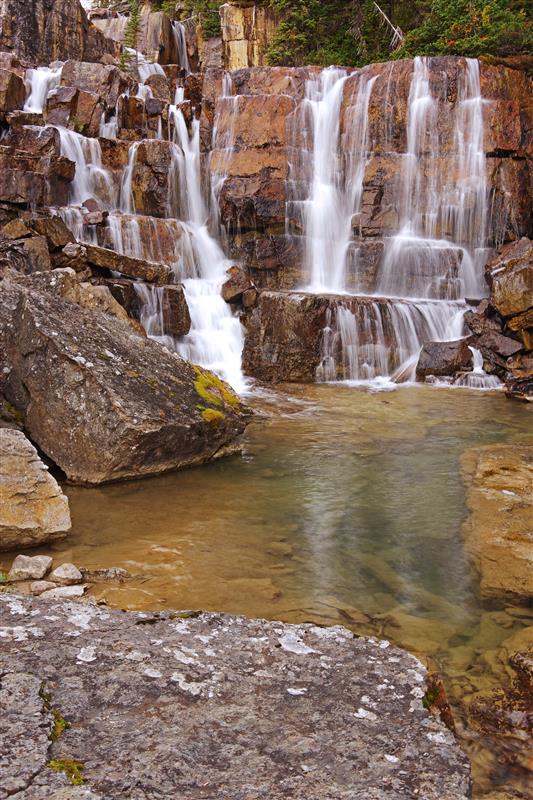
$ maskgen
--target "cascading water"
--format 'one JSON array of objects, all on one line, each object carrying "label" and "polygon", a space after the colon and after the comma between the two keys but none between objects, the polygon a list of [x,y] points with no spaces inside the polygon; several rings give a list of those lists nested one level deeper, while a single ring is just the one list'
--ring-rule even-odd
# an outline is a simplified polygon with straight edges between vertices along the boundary
[{"label": "cascading water", "polygon": [[496,389],[501,387],[501,382],[496,376],[487,374],[483,367],[483,354],[476,348],[469,346],[473,359],[473,366],[472,371],[461,374],[455,381],[455,385],[476,389]]},{"label": "cascading water", "polygon": [[400,230],[387,245],[376,289],[385,295],[452,299],[481,296],[484,292],[482,276],[487,210],[487,192],[483,146],[483,122],[478,63],[477,59],[466,59],[464,72],[459,76],[458,96],[453,123],[455,152],[456,175],[439,174],[439,157],[438,104],[431,91],[427,58],[415,58],[408,105],[407,151],[404,155],[401,177],[401,212]]},{"label": "cascading water", "polygon": [[[463,335],[464,297],[479,297],[483,292],[482,265],[486,256],[487,192],[483,146],[483,108],[477,59],[466,59],[458,78],[458,97],[452,114],[454,174],[442,174],[441,146],[438,127],[438,99],[432,95],[428,60],[415,58],[408,102],[406,153],[402,154],[399,184],[395,188],[400,214],[398,232],[386,241],[374,285],[375,296],[387,302],[362,303],[356,312],[339,298],[332,298],[332,312],[322,336],[322,360],[317,372],[317,380],[344,379],[354,381],[385,379],[400,381],[413,380],[418,355],[424,342],[458,339]],[[375,78],[369,78],[365,69],[349,80],[358,81],[352,105],[345,106],[342,136],[340,129],[340,115],[347,77],[343,71],[330,68],[307,81],[306,96],[296,120],[295,142],[302,161],[292,173],[292,185],[307,179],[308,197],[288,204],[289,214],[299,217],[304,233],[304,264],[311,292],[342,294],[348,289],[348,250],[358,252],[357,233],[362,204],[365,173],[372,147],[369,138],[369,105]]]},{"label": "cascading water", "polygon": [[89,198],[96,198],[103,208],[108,209],[116,207],[116,188],[111,174],[102,166],[102,152],[98,139],[85,137],[65,128],[58,127],[61,145],[61,155],[76,163],[75,176],[71,184],[70,201],[71,205],[80,205]]},{"label": "cascading water", "polygon": [[[106,227],[109,243],[117,252],[156,261],[170,261],[177,280],[183,282],[191,319],[191,330],[187,336],[179,338],[163,336],[160,319],[161,293],[157,287],[139,284],[134,287],[141,301],[141,318],[146,324],[148,333],[189,360],[217,372],[238,391],[244,391],[246,387],[241,368],[241,357],[244,340],[241,325],[221,296],[221,287],[226,277],[226,271],[231,264],[207,228],[209,213],[202,196],[200,165],[200,129],[198,120],[192,120],[190,134],[180,106],[183,101],[183,89],[177,89],[175,102],[169,109],[170,129],[173,135],[167,219],[136,217],[132,189],[133,177],[140,141],[130,144],[127,165],[123,173],[118,193],[109,173],[102,167],[101,152],[98,141],[85,138],[64,129],[60,129],[62,153],[77,164],[71,199],[73,204],[79,204],[89,197],[94,197],[110,212]],[[61,209],[62,216],[80,240],[96,244],[96,235],[91,226],[84,225],[81,209]],[[175,245],[173,260],[158,251],[159,234],[163,228]],[[103,195],[109,195],[114,188],[114,202],[103,202]]]},{"label": "cascading water", "polygon": [[176,348],[181,355],[194,363],[198,363],[220,374],[238,391],[246,389],[241,367],[241,357],[244,341],[241,325],[221,296],[221,288],[230,265],[221,248],[208,230],[208,211],[202,195],[200,165],[200,129],[199,120],[192,120],[190,136],[179,103],[183,100],[182,90],[178,89],[174,106],[171,110],[179,178],[179,200],[184,232],[192,259],[193,273],[177,275],[183,282],[191,319],[191,329],[189,334],[177,343]]},{"label": "cascading water", "polygon": [[178,64],[187,74],[191,73],[187,49],[186,33],[185,26],[180,22],[173,22],[172,27],[178,58]]},{"label": "cascading water", "polygon": [[28,91],[28,95],[23,110],[28,112],[37,113],[42,113],[48,96],[58,85],[60,81],[63,64],[53,69],[48,67],[40,67],[33,69],[28,69],[25,76],[25,81]]}]

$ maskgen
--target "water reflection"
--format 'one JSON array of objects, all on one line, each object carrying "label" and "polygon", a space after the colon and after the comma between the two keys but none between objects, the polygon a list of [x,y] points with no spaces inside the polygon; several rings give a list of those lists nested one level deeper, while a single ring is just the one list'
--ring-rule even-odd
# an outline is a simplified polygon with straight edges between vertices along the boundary
[{"label": "water reflection", "polygon": [[[69,560],[88,568],[122,566],[133,574],[132,580],[121,586],[98,584],[93,593],[120,607],[138,609],[177,608],[218,610],[283,620],[346,624],[358,632],[386,636],[428,659],[446,673],[449,691],[458,702],[499,683],[506,669],[496,655],[501,643],[533,622],[523,610],[492,611],[480,606],[476,583],[463,550],[461,528],[466,512],[460,458],[465,449],[492,442],[524,438],[529,433],[530,413],[501,395],[420,387],[378,394],[336,386],[291,387],[290,393],[266,394],[257,403],[265,414],[249,427],[243,457],[146,480],[90,489],[67,487],[74,525],[70,539],[53,547],[55,560]],[[484,750],[477,754],[473,748],[478,774],[484,774]]]}]

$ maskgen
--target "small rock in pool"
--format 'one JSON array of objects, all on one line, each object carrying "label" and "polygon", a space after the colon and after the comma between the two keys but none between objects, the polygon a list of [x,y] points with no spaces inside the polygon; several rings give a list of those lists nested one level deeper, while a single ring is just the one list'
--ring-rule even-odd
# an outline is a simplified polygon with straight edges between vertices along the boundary
[{"label": "small rock in pool", "polygon": [[36,581],[33,581],[30,586],[30,590],[33,595],[39,595],[46,591],[51,590],[57,588],[57,586],[54,582],[45,580],[40,580]]},{"label": "small rock in pool", "polygon": [[79,569],[73,563],[64,563],[52,571],[49,577],[53,581],[61,585],[66,586],[81,583],[83,580],[83,576]]},{"label": "small rock in pool", "polygon": [[41,555],[32,557],[23,555],[18,555],[13,562],[7,578],[11,581],[19,581],[31,579],[39,580],[45,576],[52,564],[52,557]]},{"label": "small rock in pool", "polygon": [[45,591],[41,596],[48,599],[68,599],[82,596],[88,587],[84,584],[78,584],[76,585],[64,586]]}]

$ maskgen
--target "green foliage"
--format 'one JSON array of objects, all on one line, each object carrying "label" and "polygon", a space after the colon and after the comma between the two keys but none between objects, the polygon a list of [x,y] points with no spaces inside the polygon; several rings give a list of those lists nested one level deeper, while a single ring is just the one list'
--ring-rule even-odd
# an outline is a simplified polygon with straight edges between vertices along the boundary
[{"label": "green foliage", "polygon": [[130,11],[128,20],[125,31],[124,43],[128,48],[136,49],[137,37],[140,20],[140,5],[139,0],[129,0]]},{"label": "green foliage", "polygon": [[202,29],[202,34],[204,39],[218,37],[221,35],[219,8],[223,3],[219,0],[185,0],[182,4],[182,18],[189,16],[195,16]]},{"label": "green foliage", "polygon": [[350,65],[356,63],[358,58],[358,41],[356,33],[360,19],[360,2],[339,2],[339,0],[270,0],[270,6],[279,13],[281,20],[267,53],[268,63],[275,65],[295,66],[305,64],[323,65],[332,64],[343,64]]},{"label": "green foliage", "polygon": [[174,16],[176,12],[177,0],[152,0],[151,5],[153,11],[161,11],[165,13],[170,17]]},{"label": "green foliage", "polygon": [[429,13],[420,26],[408,33],[402,48],[395,53],[395,57],[412,57],[416,55],[437,55],[454,54],[474,57],[487,54],[501,56],[514,55],[533,52],[533,29],[531,17],[531,4],[526,0],[433,0]]},{"label": "green foliage", "polygon": [[0,585],[4,585],[8,583],[8,579],[7,574],[0,570]]}]

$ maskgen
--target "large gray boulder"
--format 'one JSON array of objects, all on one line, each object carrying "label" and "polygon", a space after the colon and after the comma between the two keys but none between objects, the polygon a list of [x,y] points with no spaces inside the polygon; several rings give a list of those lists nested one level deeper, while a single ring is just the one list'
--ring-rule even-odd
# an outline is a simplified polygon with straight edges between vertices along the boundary
[{"label": "large gray boulder", "polygon": [[64,537],[71,527],[68,500],[33,446],[21,431],[7,428],[0,428],[0,551],[31,547],[50,542]]},{"label": "large gray boulder", "polygon": [[[87,605],[0,595],[0,625],[5,633],[0,658],[4,691],[0,723],[7,733],[0,757],[0,799],[10,795],[25,800],[47,800],[78,775],[88,796],[116,800],[156,798],[258,800],[414,800],[461,800],[470,796],[469,765],[449,730],[423,707],[426,671],[415,657],[380,640],[356,637],[346,629],[287,624],[215,614],[118,612]],[[46,737],[54,729],[53,743]]]},{"label": "large gray boulder", "polygon": [[231,389],[214,375],[185,361],[153,341],[136,334],[128,323],[95,310],[89,310],[46,291],[40,291],[4,280],[0,285],[0,392],[21,414],[25,429],[34,442],[61,468],[70,480],[84,484],[139,477],[207,461],[228,451],[228,446],[244,429],[249,416]]}]

